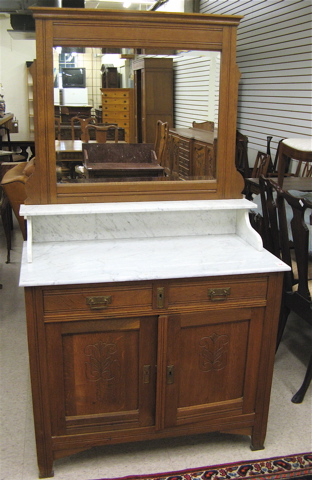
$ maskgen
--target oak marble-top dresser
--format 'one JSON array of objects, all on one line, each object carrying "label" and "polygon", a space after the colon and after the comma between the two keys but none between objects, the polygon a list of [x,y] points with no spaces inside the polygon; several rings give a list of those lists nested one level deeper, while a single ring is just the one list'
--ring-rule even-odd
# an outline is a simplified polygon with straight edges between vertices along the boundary
[{"label": "oak marble-top dresser", "polygon": [[[27,200],[20,210],[27,220],[27,242],[24,247],[20,279],[25,291],[30,367],[38,464],[40,477],[52,476],[54,460],[100,445],[147,440],[217,431],[250,436],[252,449],[263,449],[266,432],[283,276],[287,266],[263,249],[261,239],[249,224],[249,210],[256,205],[242,198],[243,180],[235,166],[237,95],[240,74],[236,64],[236,32],[241,16],[94,9],[31,7],[36,24],[36,60],[33,64],[34,88],[36,155],[35,171],[26,184]],[[189,52],[188,61],[192,61],[194,51],[209,55],[220,52],[217,141],[199,142],[190,157],[179,138],[180,176],[153,181],[75,183],[56,182],[53,96],[54,76],[53,51],[55,46],[90,48],[129,49],[130,55],[175,55],[182,51]],[[144,99],[132,120],[144,126]],[[207,70],[207,85],[211,76]]]},{"label": "oak marble-top dresser", "polygon": [[23,205],[20,212],[27,219],[28,239],[24,247],[19,285],[25,287],[31,372],[39,470],[42,477],[53,475],[53,460],[97,445],[216,431],[250,434],[252,449],[263,449],[267,421],[283,271],[288,267],[261,247],[261,239],[249,224],[248,211],[254,204],[244,199],[233,200],[54,205]]}]

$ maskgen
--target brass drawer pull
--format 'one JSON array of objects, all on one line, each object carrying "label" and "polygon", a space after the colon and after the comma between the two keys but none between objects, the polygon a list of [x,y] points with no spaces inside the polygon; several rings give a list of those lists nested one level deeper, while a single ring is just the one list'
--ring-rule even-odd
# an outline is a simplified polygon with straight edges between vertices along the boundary
[{"label": "brass drawer pull", "polygon": [[87,305],[89,305],[91,310],[97,310],[104,309],[108,307],[108,305],[112,303],[112,297],[110,296],[93,296],[91,297],[87,297],[86,300]]},{"label": "brass drawer pull", "polygon": [[208,296],[209,296],[211,301],[226,301],[231,292],[231,288],[229,287],[227,288],[221,288],[209,289],[208,292]]}]

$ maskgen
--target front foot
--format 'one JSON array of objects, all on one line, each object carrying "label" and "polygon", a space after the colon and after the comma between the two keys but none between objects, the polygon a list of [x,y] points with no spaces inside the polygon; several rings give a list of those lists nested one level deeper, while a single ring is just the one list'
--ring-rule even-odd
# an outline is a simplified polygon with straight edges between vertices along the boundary
[{"label": "front foot", "polygon": [[263,443],[259,443],[259,444],[256,442],[251,442],[250,448],[252,451],[263,450],[265,449],[265,447]]}]

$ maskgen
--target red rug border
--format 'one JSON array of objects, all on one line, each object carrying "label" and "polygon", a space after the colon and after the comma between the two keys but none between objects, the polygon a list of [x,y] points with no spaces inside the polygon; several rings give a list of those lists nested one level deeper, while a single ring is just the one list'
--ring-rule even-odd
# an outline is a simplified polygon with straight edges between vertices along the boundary
[{"label": "red rug border", "polygon": [[[105,477],[98,479],[93,480],[128,480],[132,479],[135,480],[154,479],[158,479],[188,474],[194,472],[204,470],[208,470],[232,466],[253,464],[256,463],[269,461],[273,461],[277,459],[284,459],[288,458],[308,455],[312,455],[312,452],[304,452],[306,453],[285,454],[267,458],[262,458],[250,460],[243,461],[231,462],[223,464],[217,464],[200,467],[195,467],[183,470],[160,473],[155,473],[139,475],[129,475],[121,477]],[[311,476],[312,474],[312,466],[304,468],[302,472],[297,470],[298,475],[294,475],[294,478],[302,475],[306,475],[306,469],[311,470]],[[255,480],[264,475],[259,473],[259,476],[256,475],[252,477]],[[277,474],[277,472],[271,472],[273,473],[266,476],[272,475],[273,479]],[[285,471],[285,479],[287,474]]]}]

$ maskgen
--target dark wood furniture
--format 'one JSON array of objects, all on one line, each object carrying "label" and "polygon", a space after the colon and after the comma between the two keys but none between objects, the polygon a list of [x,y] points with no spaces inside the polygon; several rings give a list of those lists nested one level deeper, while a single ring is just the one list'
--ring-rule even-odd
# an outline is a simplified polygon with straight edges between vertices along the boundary
[{"label": "dark wood furniture", "polygon": [[173,128],[173,60],[170,58],[144,58],[133,61],[134,79],[134,103],[136,124],[135,125],[135,139],[136,143],[155,143],[156,125],[157,121],[167,122]]},{"label": "dark wood furniture", "polygon": [[87,178],[101,177],[106,178],[130,177],[145,178],[162,177],[164,173],[164,168],[159,164],[152,144],[115,144],[89,143],[83,145],[83,163]]},{"label": "dark wood furniture", "polygon": [[[35,146],[34,141],[32,136],[27,140],[12,140],[10,134],[13,130],[13,122],[14,114],[8,113],[0,117],[0,150],[9,150],[8,154],[6,159],[4,154],[1,155],[1,161],[12,161],[16,162],[21,161],[25,161],[31,158],[35,155]],[[6,136],[6,140],[2,139]]]},{"label": "dark wood furniture", "polygon": [[109,123],[116,124],[124,129],[125,133],[125,141],[129,143],[134,142],[134,124],[133,101],[133,89],[125,88],[107,88],[101,89],[102,95],[102,119],[103,123]]},{"label": "dark wood furniture", "polygon": [[248,155],[248,136],[244,135],[237,130],[236,133],[236,137],[235,160],[235,165],[237,169],[241,174],[245,178],[249,178],[251,175],[251,171],[253,171],[249,168]]},{"label": "dark wood furniture", "polygon": [[287,168],[289,158],[297,160],[302,163],[308,162],[312,165],[312,145],[311,136],[303,139],[301,138],[289,139],[285,139],[281,141],[279,145],[278,158],[278,183],[282,188],[285,175]]},{"label": "dark wood furniture", "polygon": [[96,142],[102,143],[106,143],[107,141],[113,137],[113,141],[118,144],[119,138],[119,127],[116,125],[100,125],[90,124],[86,126],[86,131],[85,142],[88,142],[90,138],[90,134],[93,130],[94,135],[95,133],[95,138]]},{"label": "dark wood furniture", "polygon": [[192,179],[196,180],[201,179],[211,180],[216,178],[216,166],[217,142],[216,133],[192,128],[183,128],[169,128],[167,155],[171,157],[171,171],[172,178],[179,180]]},{"label": "dark wood furniture", "polygon": [[71,122],[71,118],[77,116],[90,117],[91,115],[92,106],[90,105],[55,105],[54,108],[54,112],[55,116],[60,116],[61,120],[61,123],[69,124],[70,126]]},{"label": "dark wood furniture", "polygon": [[35,143],[34,139],[30,138],[29,140],[17,140],[3,141],[2,144],[3,148],[13,151],[13,160],[18,159],[15,161],[27,161],[31,159],[35,156]]},{"label": "dark wood furniture", "polygon": [[266,153],[258,151],[255,162],[252,172],[251,177],[254,178],[258,178],[262,175],[266,176],[271,159],[270,155]]},{"label": "dark wood furniture", "polygon": [[79,139],[85,142],[89,137],[88,132],[86,132],[86,128],[89,124],[93,124],[97,123],[97,121],[95,117],[88,117],[74,116],[70,118],[71,128],[71,139],[73,142],[76,138],[77,133],[75,131],[75,126],[77,126],[77,123],[80,128],[80,132]]},{"label": "dark wood furniture", "polygon": [[[271,252],[290,266],[291,270],[285,273],[282,298],[282,304],[277,339],[277,347],[279,346],[289,314],[292,310],[312,326],[312,293],[311,284],[312,278],[311,241],[312,229],[311,225],[312,211],[312,202],[304,197],[295,197],[288,192],[282,189],[274,181],[260,176],[260,187],[263,216],[264,245]],[[311,354],[305,377],[301,387],[292,398],[292,402],[301,404],[312,377],[312,354]],[[287,219],[286,210],[292,214]],[[289,233],[291,231],[291,239]]]},{"label": "dark wood furniture", "polygon": [[[311,178],[305,177],[300,177],[288,176],[284,178],[283,185],[283,189],[288,191],[291,190],[303,191],[309,192],[307,191],[312,191],[312,183]],[[259,178],[245,178],[245,189],[247,198],[252,198],[252,195],[259,195],[260,193]],[[273,182],[275,178],[277,182],[277,177],[276,177],[272,178]]]},{"label": "dark wood furniture", "polygon": [[111,67],[104,65],[103,64],[101,68],[102,76],[102,88],[118,88],[119,86],[119,80],[117,67]]}]

